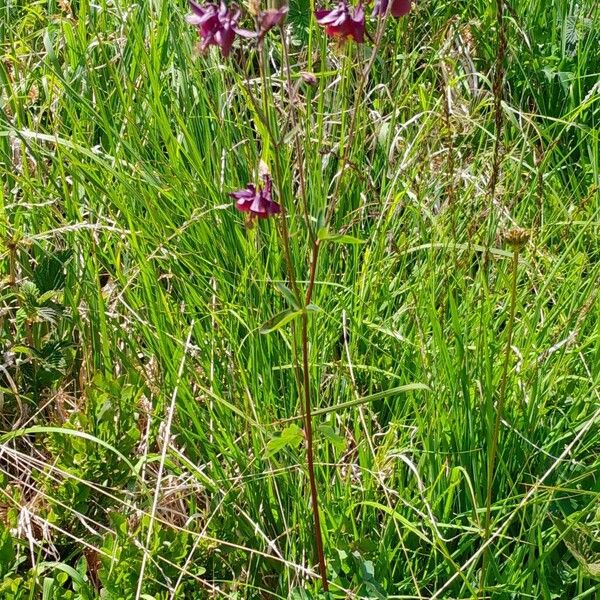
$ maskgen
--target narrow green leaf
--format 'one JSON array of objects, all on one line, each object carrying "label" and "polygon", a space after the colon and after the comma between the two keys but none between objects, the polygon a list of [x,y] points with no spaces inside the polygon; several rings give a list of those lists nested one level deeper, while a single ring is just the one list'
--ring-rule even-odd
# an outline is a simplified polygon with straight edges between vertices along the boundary
[{"label": "narrow green leaf", "polygon": [[317,238],[322,241],[327,241],[335,243],[346,244],[364,244],[365,241],[350,235],[340,234],[333,234],[329,232],[326,228],[321,228],[317,234]]},{"label": "narrow green leaf", "polygon": [[[414,391],[431,391],[428,385],[421,383],[413,383],[396,387],[364,397],[341,403],[332,406],[314,410],[312,413],[313,416],[318,416],[360,405],[375,401],[392,395]],[[298,415],[285,420],[287,422],[300,419],[303,417]]]},{"label": "narrow green leaf", "polygon": [[5,443],[16,438],[38,433],[41,434],[53,434],[66,435],[81,438],[101,446],[113,453],[128,466],[132,473],[136,474],[135,470],[131,462],[118,450],[112,445],[105,441],[86,432],[67,428],[48,426],[34,426],[28,428],[15,430],[4,434],[0,436],[0,444]]},{"label": "narrow green leaf", "polygon": [[260,333],[263,334],[271,333],[280,329],[295,318],[302,314],[302,310],[295,310],[287,309],[272,317],[263,324],[260,329]]},{"label": "narrow green leaf", "polygon": [[298,304],[297,300],[292,292],[284,283],[280,282],[276,282],[275,286],[279,292],[283,295],[286,300],[291,307],[299,311],[301,307]]}]

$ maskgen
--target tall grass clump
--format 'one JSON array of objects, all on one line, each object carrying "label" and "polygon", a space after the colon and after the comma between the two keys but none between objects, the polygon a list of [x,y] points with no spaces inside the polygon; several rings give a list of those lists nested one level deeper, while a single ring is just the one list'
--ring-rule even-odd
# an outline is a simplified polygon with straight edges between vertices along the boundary
[{"label": "tall grass clump", "polygon": [[592,0],[439,1],[315,2],[219,4],[160,0],[8,0],[0,6],[0,345],[0,598],[35,598],[593,598],[599,592],[598,420],[600,416],[599,227],[600,10]]}]

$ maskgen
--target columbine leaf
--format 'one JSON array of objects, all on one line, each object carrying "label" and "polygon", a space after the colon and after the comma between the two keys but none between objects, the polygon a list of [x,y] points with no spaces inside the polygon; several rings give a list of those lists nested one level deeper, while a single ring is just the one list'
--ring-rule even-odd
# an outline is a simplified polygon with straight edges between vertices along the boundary
[{"label": "columbine leaf", "polygon": [[59,311],[52,307],[46,306],[42,306],[37,309],[37,319],[41,321],[45,321],[54,324],[56,324],[60,315],[59,316]]},{"label": "columbine leaf", "polygon": [[270,457],[287,447],[296,448],[300,445],[304,437],[302,429],[296,425],[292,424],[285,428],[281,433],[281,435],[270,440],[267,445],[267,457]]},{"label": "columbine leaf", "polygon": [[323,438],[329,442],[339,452],[343,451],[346,446],[346,441],[344,437],[335,431],[331,425],[322,425],[319,427],[319,431]]},{"label": "columbine leaf", "polygon": [[37,299],[37,304],[41,306],[42,305],[48,302],[54,298],[57,294],[57,292],[53,290],[49,290],[49,291],[42,293],[41,294]]},{"label": "columbine leaf", "polygon": [[61,250],[50,254],[44,255],[39,261],[32,275],[32,279],[41,293],[60,290],[64,289],[66,278],[66,267],[72,257],[73,253],[71,250]]},{"label": "columbine leaf", "polygon": [[38,301],[39,293],[38,288],[35,283],[29,280],[26,280],[21,283],[19,290],[23,304],[30,306],[36,306]]}]

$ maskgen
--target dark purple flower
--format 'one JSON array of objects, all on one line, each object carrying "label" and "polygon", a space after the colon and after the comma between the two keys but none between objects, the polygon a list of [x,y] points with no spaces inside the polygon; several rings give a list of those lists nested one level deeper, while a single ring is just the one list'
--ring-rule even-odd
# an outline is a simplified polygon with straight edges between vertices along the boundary
[{"label": "dark purple flower", "polygon": [[263,184],[259,184],[258,187],[253,184],[248,184],[246,188],[229,194],[236,200],[236,206],[240,211],[249,212],[251,217],[266,218],[270,216],[281,212],[281,208],[279,204],[272,199],[272,181],[270,175],[266,174],[262,176]]},{"label": "dark purple flower", "polygon": [[255,34],[238,28],[237,23],[241,14],[239,9],[230,10],[224,2],[218,4],[210,2],[199,5],[193,0],[189,1],[192,12],[186,16],[187,22],[197,27],[201,40],[200,48],[202,52],[212,45],[220,46],[223,56],[228,56],[236,34],[249,37]]},{"label": "dark purple flower", "polygon": [[[409,13],[412,7],[412,0],[392,0],[391,4],[390,13],[394,18],[399,18]],[[388,9],[389,0],[375,0],[373,16],[385,15]]]},{"label": "dark purple flower", "polygon": [[365,15],[362,3],[357,7],[352,14],[346,0],[341,0],[333,10],[317,9],[315,13],[317,23],[325,27],[325,31],[326,35],[343,39],[351,37],[358,43],[363,43],[364,39],[365,23]]}]

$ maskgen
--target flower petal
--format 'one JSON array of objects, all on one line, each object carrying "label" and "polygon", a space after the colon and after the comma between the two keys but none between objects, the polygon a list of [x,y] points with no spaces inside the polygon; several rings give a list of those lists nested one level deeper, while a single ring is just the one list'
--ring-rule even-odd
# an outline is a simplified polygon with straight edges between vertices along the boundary
[{"label": "flower petal", "polygon": [[245,38],[254,38],[258,36],[257,32],[239,28],[236,27],[232,29],[236,32],[235,33]]},{"label": "flower petal", "polygon": [[200,25],[202,22],[202,18],[199,14],[195,13],[188,13],[185,18],[186,22],[192,25]]},{"label": "flower petal", "polygon": [[328,36],[344,38],[351,37],[356,41],[360,43],[364,42],[364,34],[365,20],[364,9],[361,2],[352,15],[346,0],[341,0],[335,9],[329,11],[321,9],[315,10],[315,16],[318,24],[325,26],[325,32]]},{"label": "flower petal", "polygon": [[278,214],[281,212],[281,208],[279,204],[278,203],[274,201],[270,201],[268,207],[268,213],[271,214]]},{"label": "flower petal", "polygon": [[196,14],[201,15],[204,13],[205,9],[194,1],[195,0],[188,0],[189,5],[191,10]]}]

